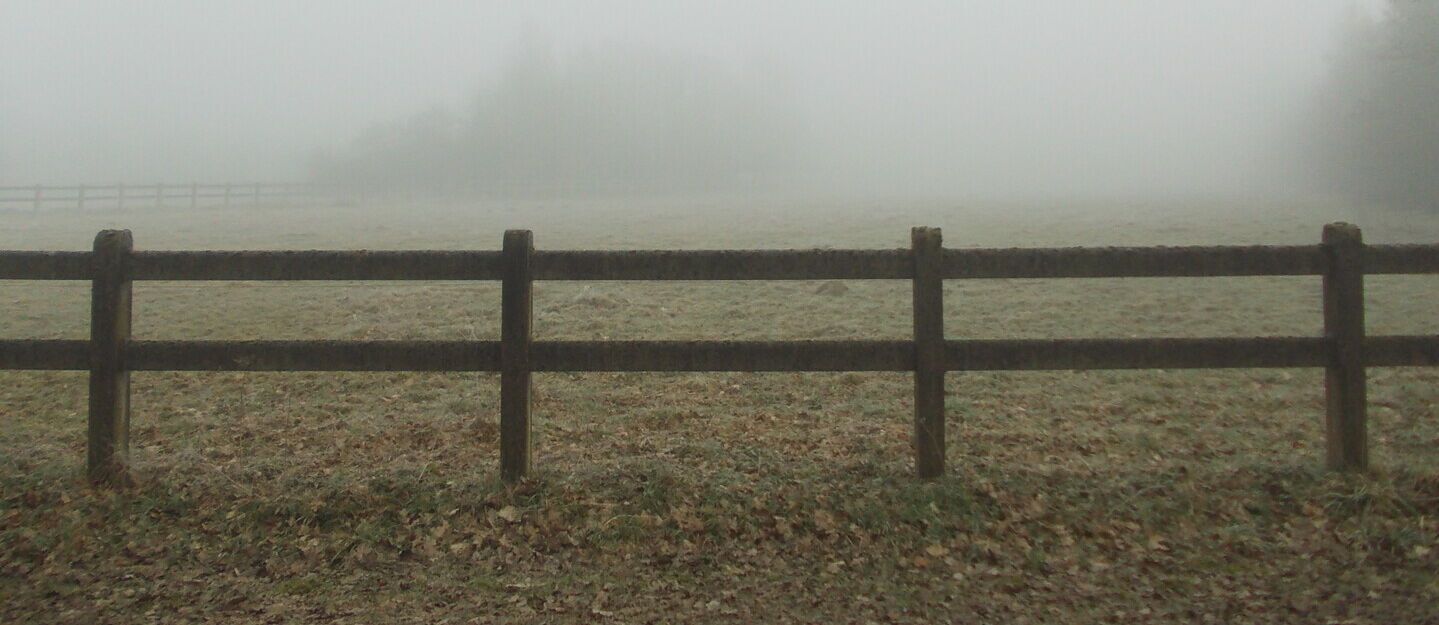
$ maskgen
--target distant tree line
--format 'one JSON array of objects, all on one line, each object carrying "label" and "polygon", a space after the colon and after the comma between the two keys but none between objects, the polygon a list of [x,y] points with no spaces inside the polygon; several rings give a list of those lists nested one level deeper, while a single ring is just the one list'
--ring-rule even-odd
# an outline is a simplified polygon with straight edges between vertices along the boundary
[{"label": "distant tree line", "polygon": [[1318,99],[1303,147],[1311,170],[1327,188],[1365,200],[1439,210],[1439,0],[1393,0],[1384,16],[1377,19],[1355,11],[1348,20],[1338,52],[1333,56],[1327,81]]},{"label": "distant tree line", "polygon": [[537,194],[719,191],[780,185],[793,174],[802,133],[799,115],[784,81],[762,69],[747,73],[728,70],[705,60],[629,48],[611,48],[583,53],[560,62],[550,50],[531,46],[515,56],[496,81],[459,113],[437,108],[397,121],[373,126],[342,148],[315,156],[310,171],[315,181],[365,190],[455,194]]}]

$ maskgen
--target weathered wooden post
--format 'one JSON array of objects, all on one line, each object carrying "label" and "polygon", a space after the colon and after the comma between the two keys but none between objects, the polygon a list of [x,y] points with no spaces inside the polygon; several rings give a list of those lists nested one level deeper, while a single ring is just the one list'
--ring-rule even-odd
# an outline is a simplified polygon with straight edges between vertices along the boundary
[{"label": "weathered wooden post", "polygon": [[1332,470],[1361,471],[1368,469],[1366,373],[1363,360],[1365,329],[1363,284],[1363,261],[1364,247],[1360,229],[1352,224],[1334,223],[1324,226],[1322,241],[1328,264],[1323,280],[1324,320],[1326,336],[1330,342],[1329,363],[1326,369],[1326,408],[1327,464]]},{"label": "weathered wooden post", "polygon": [[532,233],[527,230],[509,230],[504,234],[503,251],[501,342],[501,400],[500,431],[501,477],[506,482],[514,482],[527,475],[531,467],[532,432],[531,415],[532,389],[530,354],[532,338],[532,289],[531,258],[533,250]]},{"label": "weathered wooden post", "polygon": [[919,228],[912,229],[913,271],[913,302],[915,365],[914,382],[915,397],[914,414],[916,464],[917,476],[923,479],[937,478],[944,473],[945,451],[944,381],[945,371],[945,352],[943,322],[942,266],[943,256],[940,228]]},{"label": "weathered wooden post", "polygon": [[95,484],[121,485],[130,483],[128,468],[129,400],[129,374],[124,365],[124,350],[131,333],[131,310],[132,306],[130,261],[133,244],[129,230],[103,230],[95,238],[92,259],[92,294],[87,454],[87,476]]}]

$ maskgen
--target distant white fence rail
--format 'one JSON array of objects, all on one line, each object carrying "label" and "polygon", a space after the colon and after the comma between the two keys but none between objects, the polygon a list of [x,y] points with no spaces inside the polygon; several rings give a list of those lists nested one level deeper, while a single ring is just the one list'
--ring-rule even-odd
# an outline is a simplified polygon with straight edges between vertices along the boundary
[{"label": "distant white fence rail", "polygon": [[326,187],[304,183],[191,183],[39,185],[19,186],[0,186],[0,210],[84,209],[111,209],[173,207],[251,207],[281,205],[308,205],[330,200],[335,195]]}]

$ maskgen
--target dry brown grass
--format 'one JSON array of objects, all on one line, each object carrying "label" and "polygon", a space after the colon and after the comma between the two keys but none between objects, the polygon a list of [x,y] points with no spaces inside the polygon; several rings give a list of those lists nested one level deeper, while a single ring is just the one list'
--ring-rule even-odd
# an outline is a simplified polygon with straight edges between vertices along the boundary
[{"label": "dry brown grass", "polygon": [[[0,371],[0,617],[7,621],[438,622],[924,622],[959,620],[1015,622],[1438,622],[1439,370],[1371,370],[1372,476],[1338,476],[1322,472],[1322,380],[1318,370],[950,374],[951,477],[927,485],[909,479],[909,379],[896,374],[552,374],[538,376],[538,478],[510,490],[496,484],[498,379],[472,374],[135,374],[132,449],[143,483],[131,492],[95,492],[82,487],[84,375]],[[814,215],[815,206],[690,204],[625,207],[554,205],[436,207],[427,213],[358,209],[0,215],[0,249],[85,249],[99,227],[129,227],[139,248],[491,248],[505,227],[531,227],[541,248],[903,247],[911,225],[942,226],[949,246],[1262,243],[1314,243],[1325,221],[1348,218],[1363,225],[1370,242],[1439,242],[1439,218],[1374,212],[1357,219],[1343,207],[1142,206],[1033,212],[1007,207],[853,205]],[[948,282],[946,327],[951,338],[1316,334],[1321,326],[1317,278],[1239,278]],[[539,338],[903,338],[909,335],[908,285],[902,282],[776,283],[541,283],[535,306]],[[499,288],[488,284],[143,284],[136,290],[136,336],[143,338],[496,338]],[[0,337],[81,338],[86,332],[86,285],[55,283],[0,283]],[[1435,333],[1433,277],[1369,279],[1371,333]]]}]

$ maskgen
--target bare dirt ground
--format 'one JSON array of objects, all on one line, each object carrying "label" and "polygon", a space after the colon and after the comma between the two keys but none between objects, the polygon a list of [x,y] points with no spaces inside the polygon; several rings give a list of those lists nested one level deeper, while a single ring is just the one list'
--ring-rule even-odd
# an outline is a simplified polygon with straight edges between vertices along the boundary
[{"label": "bare dirt ground", "polygon": [[[949,477],[927,484],[911,479],[909,376],[896,374],[551,374],[538,376],[536,478],[510,489],[497,483],[497,377],[486,374],[134,374],[132,452],[141,484],[125,491],[92,491],[83,484],[85,374],[0,371],[0,620],[8,622],[857,622],[1439,622],[1439,369],[1370,370],[1372,475],[1343,477],[1322,471],[1323,391],[1320,370],[955,373],[948,375]],[[504,228],[530,227],[540,248],[699,248],[906,247],[911,225],[941,226],[947,247],[1314,243],[1328,220],[1355,221],[1370,242],[1439,242],[1439,217],[1317,203],[1064,205],[690,201],[628,203],[526,202],[404,207],[0,213],[0,249],[85,249],[101,227],[130,227],[139,249],[498,249]],[[950,281],[946,285],[946,331],[951,338],[1314,335],[1322,330],[1318,278]],[[910,336],[907,282],[540,283],[535,306],[540,339],[891,339]],[[499,328],[497,283],[140,283],[134,296],[137,339],[497,338]],[[89,285],[79,283],[0,282],[0,337],[84,338]],[[1372,334],[1436,333],[1439,277],[1369,277],[1368,322]]]}]

